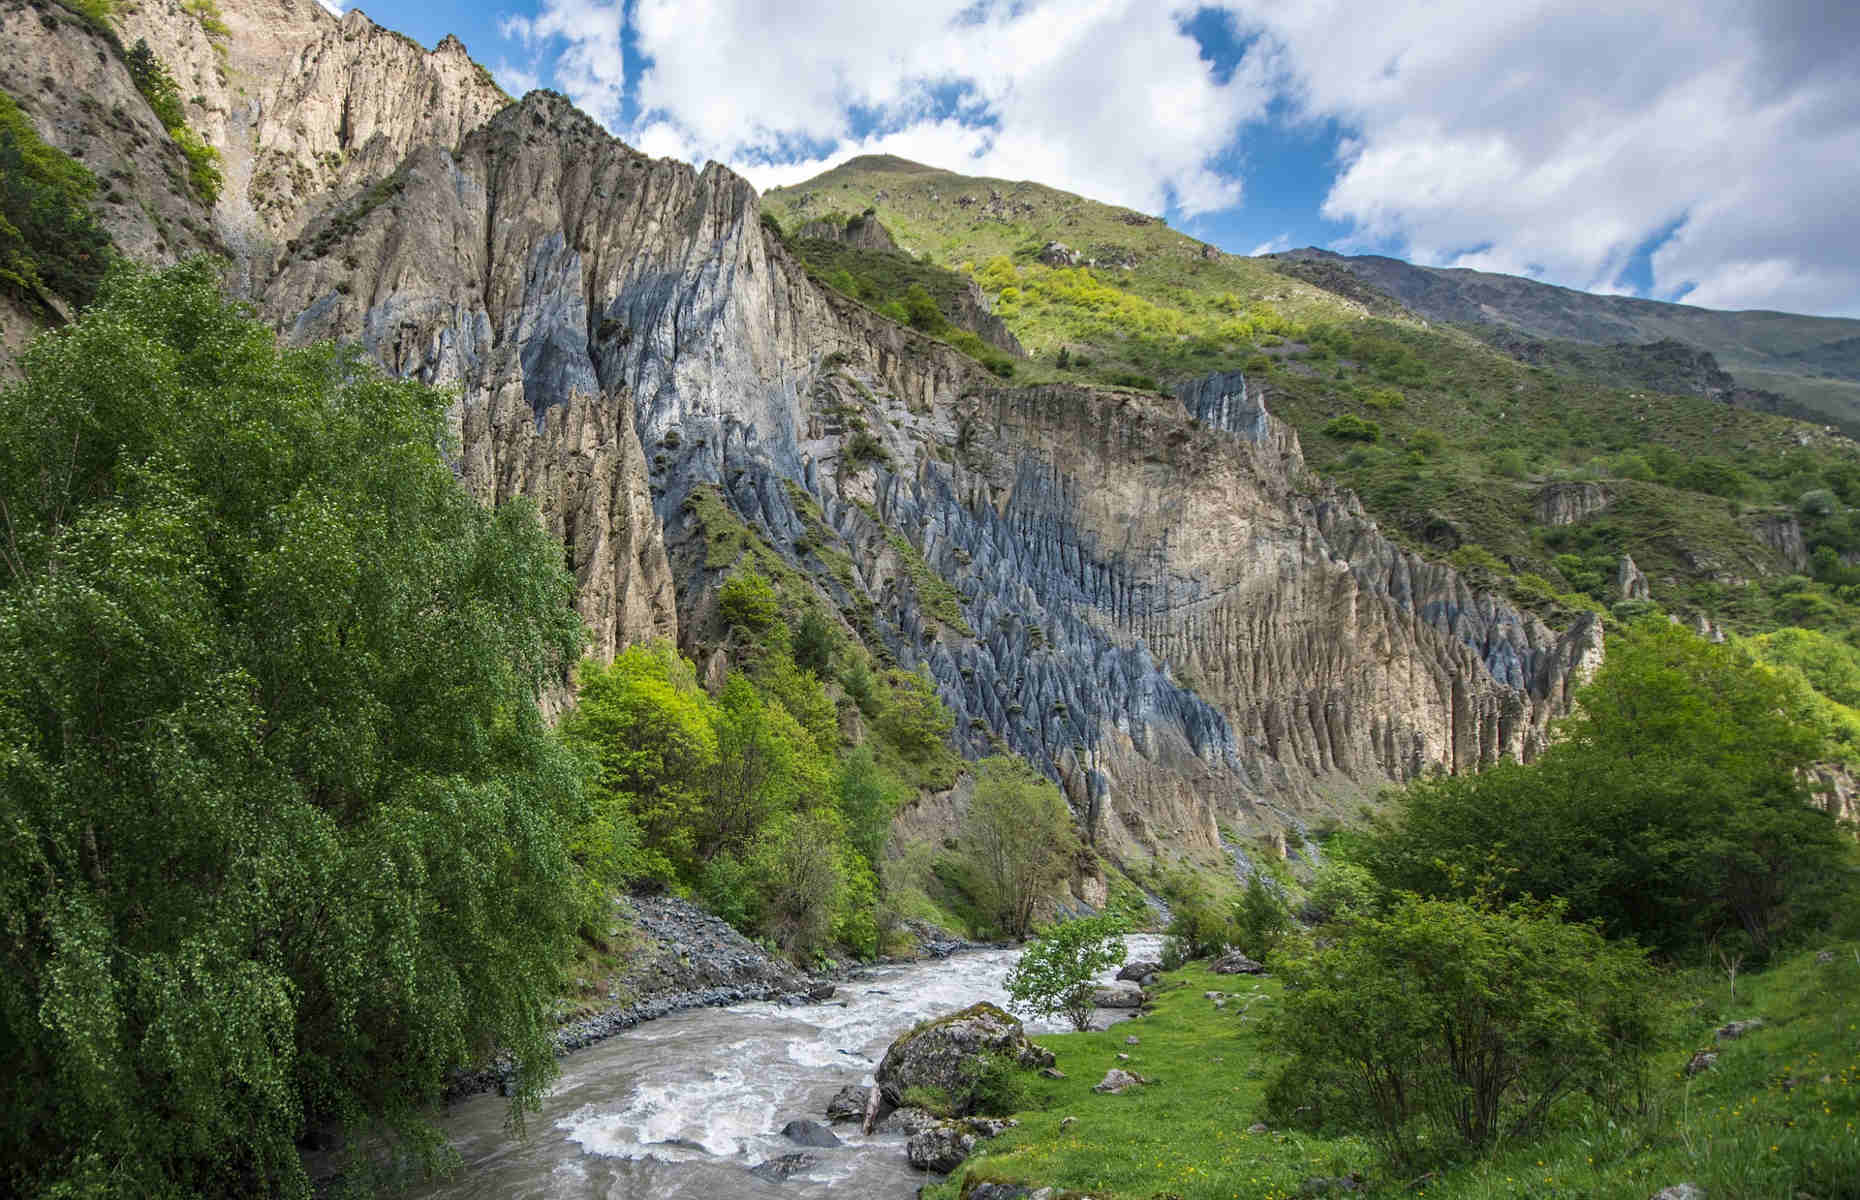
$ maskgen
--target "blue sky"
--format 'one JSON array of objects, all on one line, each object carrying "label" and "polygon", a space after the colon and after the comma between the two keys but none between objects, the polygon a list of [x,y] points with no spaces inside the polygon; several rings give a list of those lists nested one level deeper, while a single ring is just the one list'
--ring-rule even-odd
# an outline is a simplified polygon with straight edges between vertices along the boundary
[{"label": "blue sky", "polygon": [[1852,215],[1860,188],[1860,4],[1839,0],[1385,0],[1257,0],[1172,7],[1147,0],[924,0],[888,6],[849,0],[516,0],[504,6],[382,0],[367,15],[430,46],[454,32],[513,94],[540,85],[563,91],[620,137],[650,153],[727,162],[762,187],[799,181],[857,152],[888,152],[964,173],[1030,179],[1169,217],[1172,224],[1238,254],[1309,244],[1519,273],[1574,287],[1737,308],[1759,307],[1860,316],[1860,245]]}]

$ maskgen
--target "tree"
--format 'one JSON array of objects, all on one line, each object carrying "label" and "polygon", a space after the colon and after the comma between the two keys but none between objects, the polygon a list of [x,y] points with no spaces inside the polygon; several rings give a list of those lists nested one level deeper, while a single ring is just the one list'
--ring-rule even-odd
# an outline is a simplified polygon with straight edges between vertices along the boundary
[{"label": "tree", "polygon": [[296,1140],[317,1124],[384,1124],[433,1152],[424,1124],[449,1071],[507,1051],[516,1063],[516,1114],[537,1098],[555,1073],[546,1009],[581,911],[566,834],[589,819],[581,768],[545,726],[536,698],[564,678],[581,639],[562,553],[527,503],[487,510],[461,490],[443,456],[446,397],[326,347],[281,351],[268,330],[219,298],[216,266],[198,259],[160,273],[113,270],[92,310],[23,354],[24,380],[0,393],[0,929],[0,1192],[94,1195],[309,1195]]},{"label": "tree", "polygon": [[1261,961],[1269,959],[1285,940],[1291,925],[1291,917],[1280,894],[1265,882],[1261,871],[1255,870],[1249,877],[1246,888],[1234,905],[1234,924],[1237,943],[1242,950]]},{"label": "tree", "polygon": [[800,959],[809,956],[827,943],[844,879],[840,854],[843,838],[836,814],[829,809],[816,809],[805,812],[787,814],[771,822],[759,839],[750,862],[761,896],[761,920],[764,928],[787,953]]},{"label": "tree", "polygon": [[1031,927],[1035,907],[1046,891],[1066,877],[1070,858],[1079,845],[1069,811],[1057,788],[1022,759],[996,755],[975,763],[975,790],[962,826],[961,845],[974,876],[978,905],[1005,935],[1023,938]]},{"label": "tree", "polygon": [[1695,949],[1736,929],[1760,957],[1792,925],[1811,929],[1824,917],[1842,881],[1850,853],[1830,816],[1811,805],[1798,775],[1821,754],[1822,738],[1807,692],[1730,645],[1715,645],[1669,622],[1650,618],[1611,639],[1609,656],[1553,746],[1531,767],[1503,764],[1481,774],[1423,781],[1402,794],[1392,826],[1362,843],[1360,858],[1385,887],[1444,896],[1490,887],[1506,898],[1566,898],[1573,918],[1600,921],[1612,935],[1634,937],[1671,954]]},{"label": "tree", "polygon": [[803,614],[794,631],[791,644],[794,662],[800,669],[811,672],[818,678],[825,678],[831,673],[834,639],[831,627],[816,607],[809,607]]},{"label": "tree", "polygon": [[879,732],[908,758],[920,760],[934,752],[953,728],[954,718],[937,694],[934,685],[926,672],[893,669],[884,674],[890,693],[878,718]]},{"label": "tree", "polygon": [[1450,1145],[1473,1149],[1533,1131],[1560,1099],[1584,1092],[1602,1098],[1627,1094],[1642,1084],[1657,1025],[1654,980],[1638,947],[1608,941],[1592,928],[1567,922],[1553,906],[1503,908],[1410,896],[1401,899],[1385,917],[1360,917],[1326,948],[1278,965],[1286,990],[1269,1035],[1287,1058],[1269,1089],[1268,1104],[1281,1121],[1362,1131],[1379,1140],[1392,1160],[1410,1166]]},{"label": "tree", "polygon": [[767,578],[751,570],[731,576],[719,591],[717,609],[720,622],[726,632],[740,627],[759,641],[782,624],[780,602]]},{"label": "tree", "polygon": [[1062,1012],[1079,1032],[1089,1029],[1094,1007],[1095,980],[1100,971],[1125,961],[1124,924],[1116,917],[1106,915],[1062,922],[1045,932],[1025,951],[1007,976],[1006,987],[1016,1006],[1043,1016]]}]

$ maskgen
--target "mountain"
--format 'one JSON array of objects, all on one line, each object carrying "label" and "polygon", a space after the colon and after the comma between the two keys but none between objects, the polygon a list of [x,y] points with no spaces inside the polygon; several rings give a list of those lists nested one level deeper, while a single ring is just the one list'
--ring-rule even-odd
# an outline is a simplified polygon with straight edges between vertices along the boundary
[{"label": "mountain", "polygon": [[1344,256],[1312,247],[1269,256],[1310,282],[1324,277],[1308,271],[1314,266],[1334,279],[1341,275],[1377,290],[1426,320],[1476,326],[1497,326],[1545,340],[1595,345],[1677,342],[1711,353],[1743,386],[1778,393],[1818,419],[1860,424],[1860,320],[1809,316],[1760,310],[1729,312],[1630,297],[1591,294],[1514,276],[1457,268],[1426,267],[1378,255]]},{"label": "mountain", "polygon": [[[103,22],[45,0],[15,0],[0,84],[56,151],[180,198],[159,205],[95,202],[120,250],[154,263],[203,247],[227,257],[227,284],[291,341],[351,341],[387,371],[453,390],[458,475],[487,502],[531,496],[566,546],[595,655],[643,638],[671,638],[715,675],[736,651],[715,610],[723,581],[750,569],[770,578],[787,612],[826,611],[858,661],[926,670],[956,719],[952,742],[966,756],[1016,751],[1062,784],[1081,826],[1110,861],[1230,852],[1239,834],[1296,840],[1397,781],[1535,755],[1601,652],[1621,554],[1643,562],[1657,598],[1698,619],[1763,625],[1789,597],[1807,595],[1844,620],[1829,582],[1779,590],[1818,532],[1768,501],[1788,488],[1826,488],[1853,446],[1825,431],[1704,399],[1587,388],[1369,295],[1352,299],[1185,237],[1156,219],[1031,184],[966,179],[891,159],[866,159],[765,199],[732,171],[642,156],[551,92],[510,101],[451,37],[429,52],[353,11],[334,19],[311,0],[148,0]],[[125,64],[141,39],[177,81],[189,134],[158,121]],[[1568,481],[1553,473],[1653,447],[1671,455],[1643,478]],[[948,837],[961,792],[924,795],[898,822],[905,839]],[[184,172],[189,135],[214,148],[224,184],[210,200]],[[1752,488],[1746,502],[1700,490],[1724,481]],[[1685,476],[1719,455],[1727,476]],[[42,80],[27,62],[64,64]]]}]

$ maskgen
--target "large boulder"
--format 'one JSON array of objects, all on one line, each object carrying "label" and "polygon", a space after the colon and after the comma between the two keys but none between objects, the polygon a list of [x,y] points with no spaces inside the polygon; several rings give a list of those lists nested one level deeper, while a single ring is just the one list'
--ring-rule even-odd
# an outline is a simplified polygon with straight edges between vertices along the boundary
[{"label": "large boulder", "polygon": [[1161,970],[1161,962],[1145,960],[1134,960],[1125,964],[1116,976],[1116,980],[1141,983]]},{"label": "large boulder", "polygon": [[828,1148],[840,1146],[842,1141],[830,1130],[821,1124],[810,1120],[798,1119],[787,1122],[781,1131],[783,1137],[799,1145],[817,1148]]},{"label": "large boulder", "polygon": [[1093,1007],[1108,1009],[1136,1009],[1142,1007],[1145,997],[1141,987],[1130,983],[1120,983],[1112,986],[1098,987],[1093,992]]},{"label": "large boulder", "polygon": [[907,1155],[912,1166],[918,1169],[943,1174],[952,1172],[973,1153],[978,1143],[1017,1125],[1017,1121],[1009,1119],[965,1118],[942,1122],[911,1137],[907,1145]]},{"label": "large boulder", "polygon": [[815,1156],[802,1152],[797,1152],[781,1156],[749,1168],[750,1173],[769,1182],[780,1183],[794,1175],[812,1167],[819,1161]]},{"label": "large boulder", "polygon": [[869,1089],[859,1085],[846,1085],[827,1104],[825,1114],[830,1122],[860,1121],[868,1108]]},{"label": "large boulder", "polygon": [[918,1025],[890,1044],[876,1074],[876,1082],[887,1104],[900,1105],[911,1088],[928,1088],[946,1100],[948,1111],[960,1117],[974,1111],[976,1084],[984,1058],[997,1055],[1030,1070],[1054,1065],[1053,1054],[1027,1039],[1022,1022],[993,1004],[979,1003],[959,1012]]}]

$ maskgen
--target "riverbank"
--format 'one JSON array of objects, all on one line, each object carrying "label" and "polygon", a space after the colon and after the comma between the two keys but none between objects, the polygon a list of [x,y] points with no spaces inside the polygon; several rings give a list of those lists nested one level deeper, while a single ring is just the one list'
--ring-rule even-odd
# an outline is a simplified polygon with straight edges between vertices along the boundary
[{"label": "riverbank", "polygon": [[[1281,993],[1277,979],[1215,975],[1201,962],[1167,975],[1153,992],[1154,1009],[1107,1032],[1041,1036],[1066,1077],[1031,1080],[1032,1102],[1019,1127],[993,1141],[948,1179],[925,1190],[926,1200],[1024,1197],[1041,1187],[1113,1200],[1170,1195],[1185,1200],[1349,1195],[1487,1200],[1497,1197],[1626,1200],[1663,1196],[1853,1200],[1860,1170],[1860,947],[1852,943],[1799,952],[1761,974],[1738,975],[1734,1000],[1722,972],[1676,971],[1667,977],[1667,1046],[1640,1115],[1618,1121],[1584,1122],[1575,1114],[1553,1121],[1540,1138],[1505,1143],[1483,1157],[1445,1164],[1421,1179],[1386,1169],[1372,1145],[1360,1138],[1266,1126],[1264,1095],[1277,1064],[1261,1033]],[[1150,1081],[1116,1095],[1097,1094],[1092,1087],[1114,1066]],[[1686,1071],[1700,1051],[1712,1055],[1710,1066]]]}]

